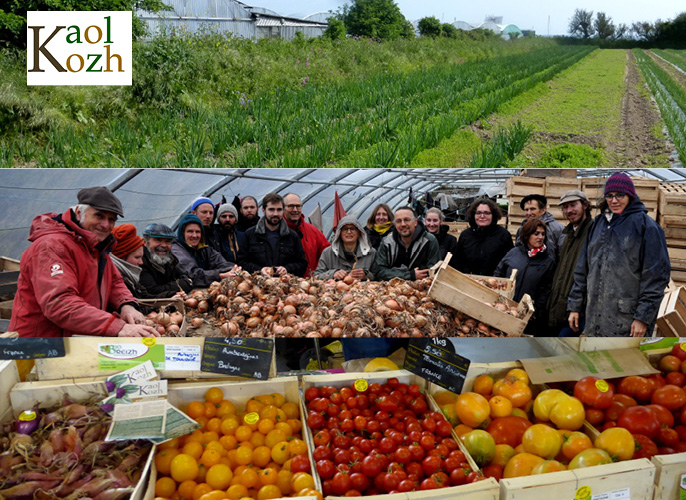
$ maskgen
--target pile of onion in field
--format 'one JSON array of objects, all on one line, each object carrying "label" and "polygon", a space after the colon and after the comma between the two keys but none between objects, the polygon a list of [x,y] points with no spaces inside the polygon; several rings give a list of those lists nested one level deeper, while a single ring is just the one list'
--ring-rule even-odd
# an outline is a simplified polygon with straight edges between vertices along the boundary
[{"label": "pile of onion in field", "polygon": [[501,332],[436,302],[427,295],[432,279],[412,281],[396,279],[386,282],[365,281],[304,279],[291,276],[271,277],[242,271],[235,277],[214,283],[205,291],[194,291],[186,301],[189,335],[198,336],[291,337],[435,337],[476,336],[502,336]]},{"label": "pile of onion in field", "polygon": [[83,405],[66,402],[60,407],[52,411],[36,410],[37,416],[32,422],[19,420],[3,425],[0,431],[0,498],[17,500],[34,498],[42,500],[88,498],[95,500],[124,500],[130,496],[141,476],[152,443],[146,441],[130,441],[104,442],[111,420],[97,405]]}]

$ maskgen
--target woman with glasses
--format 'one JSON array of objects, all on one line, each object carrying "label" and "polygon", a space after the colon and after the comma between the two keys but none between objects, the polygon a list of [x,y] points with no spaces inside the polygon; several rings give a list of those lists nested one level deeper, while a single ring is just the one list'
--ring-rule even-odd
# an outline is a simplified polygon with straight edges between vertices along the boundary
[{"label": "woman with glasses", "polygon": [[671,269],[664,231],[647,213],[647,209],[638,197],[631,177],[624,172],[616,172],[609,177],[604,189],[604,198],[599,207],[601,213],[595,219],[590,229],[574,273],[574,283],[568,299],[569,325],[576,333],[585,319],[584,333],[589,336],[641,337],[652,334],[660,304],[664,296],[664,291],[669,282]]},{"label": "woman with glasses", "polygon": [[547,325],[546,304],[550,295],[556,262],[552,252],[545,246],[547,226],[541,219],[529,219],[522,227],[520,234],[520,243],[508,252],[498,265],[494,273],[494,277],[509,277],[514,269],[518,270],[513,300],[519,302],[525,294],[529,295],[533,301],[535,311],[527,326],[526,333],[538,336],[548,336]]},{"label": "woman with glasses", "polygon": [[349,276],[357,280],[374,279],[376,254],[376,250],[370,246],[365,229],[354,216],[348,215],[339,221],[331,246],[324,249],[314,274],[316,278],[341,280]]},{"label": "woman with glasses", "polygon": [[457,253],[456,257],[457,269],[463,273],[488,276],[492,276],[500,260],[514,247],[511,234],[503,227],[497,224],[502,214],[497,204],[488,198],[475,200],[467,210],[467,218],[470,226],[462,232],[457,243]]}]

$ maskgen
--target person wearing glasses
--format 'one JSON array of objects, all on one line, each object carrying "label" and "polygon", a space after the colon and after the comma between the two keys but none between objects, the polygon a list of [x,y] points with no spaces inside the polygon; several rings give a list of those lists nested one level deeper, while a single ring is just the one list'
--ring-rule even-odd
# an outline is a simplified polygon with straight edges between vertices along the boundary
[{"label": "person wearing glasses", "polygon": [[584,334],[588,336],[640,337],[651,335],[665,288],[670,280],[670,264],[664,231],[647,213],[647,209],[638,196],[630,176],[622,172],[616,172],[609,177],[604,188],[604,198],[599,207],[601,213],[594,219],[574,272],[574,283],[568,299],[569,325],[575,332],[579,330],[581,315],[585,313],[585,325]]},{"label": "person wearing glasses", "polygon": [[457,244],[457,251],[454,259],[457,263],[457,269],[463,273],[487,276],[492,276],[498,264],[509,251],[514,247],[511,235],[504,227],[497,225],[503,214],[495,202],[487,198],[475,200],[469,207],[467,211],[467,218],[470,226],[460,234]]},{"label": "person wearing glasses", "polygon": [[371,247],[364,228],[354,216],[348,215],[340,220],[334,236],[332,245],[324,249],[317,268],[314,272],[314,276],[320,279],[332,279],[341,280],[349,276],[357,280],[374,279],[376,250]]},{"label": "person wearing glasses", "polygon": [[297,194],[289,193],[284,196],[284,218],[289,228],[295,232],[300,237],[304,253],[307,260],[307,268],[305,273],[305,277],[309,277],[317,267],[324,249],[330,246],[329,242],[321,231],[315,226],[305,221],[305,218],[302,212],[302,200]]},{"label": "person wearing glasses", "polygon": [[530,296],[534,304],[534,314],[530,320],[525,332],[537,336],[547,336],[547,315],[546,304],[550,295],[556,263],[551,251],[546,246],[547,225],[540,219],[528,219],[521,228],[521,242],[507,253],[498,265],[494,272],[494,277],[509,277],[514,269],[518,270],[513,300],[519,302],[526,293]]},{"label": "person wearing glasses", "polygon": [[430,268],[440,260],[440,249],[437,239],[427,231],[423,225],[418,223],[416,214],[412,208],[407,206],[397,209],[394,216],[394,230],[383,239],[377,251],[376,262],[377,267],[376,276],[377,280],[389,280],[397,277],[407,280],[418,280],[428,277]]}]

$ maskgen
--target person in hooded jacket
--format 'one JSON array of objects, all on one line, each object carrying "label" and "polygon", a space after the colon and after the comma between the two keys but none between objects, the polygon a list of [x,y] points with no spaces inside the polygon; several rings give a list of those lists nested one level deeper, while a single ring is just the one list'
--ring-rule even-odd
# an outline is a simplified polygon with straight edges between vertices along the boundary
[{"label": "person in hooded jacket", "polygon": [[433,207],[426,211],[424,218],[424,224],[428,232],[435,236],[439,244],[440,254],[440,259],[445,259],[447,253],[451,253],[452,257],[449,265],[456,269],[458,264],[457,255],[457,240],[454,235],[449,234],[450,226],[443,224],[444,218],[444,214],[440,209]]},{"label": "person in hooded jacket", "polygon": [[62,213],[48,213],[37,216],[32,222],[29,239],[32,243],[22,256],[20,270],[9,329],[23,337],[69,337],[75,335],[121,336],[139,337],[144,336],[159,336],[157,331],[143,324],[145,318],[138,309],[138,303],[128,289],[108,254],[116,241],[111,234],[118,216],[123,217],[123,210],[120,202],[108,188],[100,186],[81,189],[77,194],[78,204]]},{"label": "person in hooded jacket", "polygon": [[632,179],[625,172],[616,172],[609,177],[604,188],[604,199],[599,206],[601,213],[594,219],[574,272],[574,282],[568,299],[569,325],[576,333],[580,328],[580,315],[585,312],[585,323],[584,334],[588,336],[641,337],[652,333],[665,289],[669,282],[671,269],[664,231],[647,213],[647,209],[638,197]]},{"label": "person in hooded jacket", "polygon": [[323,251],[317,267],[313,275],[320,279],[335,279],[340,280],[349,275],[358,280],[368,279],[373,281],[375,268],[376,250],[372,248],[368,241],[364,228],[354,216],[349,215],[342,218],[338,223],[332,244]]},{"label": "person in hooded jacket", "polygon": [[372,248],[378,250],[382,240],[393,228],[394,213],[388,204],[382,203],[376,206],[372,211],[367,221],[365,230],[369,241]]},{"label": "person in hooded jacket", "polygon": [[497,224],[502,217],[502,212],[496,203],[489,198],[475,200],[467,209],[467,218],[470,226],[461,232],[457,244],[457,250],[455,256],[457,262],[456,269],[464,273],[485,276],[492,276],[498,264],[513,247],[512,237],[507,229]]},{"label": "person in hooded jacket", "polygon": [[237,229],[238,212],[234,206],[225,202],[217,208],[216,225],[215,223],[213,229],[214,238],[208,244],[221,253],[224,258],[229,262],[237,262],[239,249],[244,242],[245,234]]},{"label": "person in hooded jacket", "polygon": [[231,270],[236,267],[234,263],[228,262],[223,258],[221,254],[206,244],[203,225],[197,215],[188,213],[181,219],[177,232],[177,238],[172,245],[172,253],[179,261],[178,266],[182,273],[190,277],[194,288],[202,288],[207,287],[213,282],[232,276]]},{"label": "person in hooded jacket", "polygon": [[402,207],[395,211],[394,220],[394,230],[384,238],[377,252],[376,261],[377,268],[376,275],[377,280],[389,280],[396,277],[408,280],[418,280],[428,277],[430,268],[440,260],[440,249],[437,239],[431,234],[426,229],[422,224],[418,224],[417,217],[412,207]]},{"label": "person in hooded jacket", "polygon": [[525,333],[540,336],[548,336],[546,305],[551,291],[553,275],[555,270],[555,259],[545,245],[547,228],[545,223],[539,219],[529,219],[521,229],[521,243],[509,251],[497,266],[494,273],[494,277],[509,277],[514,269],[518,270],[513,300],[519,302],[526,293],[530,296],[534,304],[535,311],[526,328]]}]

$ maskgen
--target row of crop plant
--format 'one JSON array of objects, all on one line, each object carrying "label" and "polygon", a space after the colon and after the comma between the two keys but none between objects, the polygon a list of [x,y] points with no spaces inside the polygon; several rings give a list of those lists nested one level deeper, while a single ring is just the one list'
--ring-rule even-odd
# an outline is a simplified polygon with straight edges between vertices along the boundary
[{"label": "row of crop plant", "polygon": [[670,75],[656,64],[646,52],[637,48],[633,50],[639,67],[657,103],[672,140],[677,150],[681,163],[686,165],[686,88],[673,79]]},{"label": "row of crop plant", "polygon": [[12,156],[23,155],[22,160],[44,166],[91,166],[144,167],[167,166],[192,167],[227,165],[240,168],[349,166],[370,167],[395,167],[407,165],[420,151],[433,147],[460,128],[493,112],[503,103],[574,64],[594,49],[586,47],[554,47],[507,56],[435,67],[406,74],[383,74],[332,85],[304,84],[303,88],[273,91],[253,96],[241,96],[234,104],[212,109],[189,106],[186,111],[170,110],[136,116],[134,120],[112,119],[102,132],[86,128],[64,127],[50,130],[44,147],[34,146],[20,136],[10,142],[0,163],[12,163]]}]

